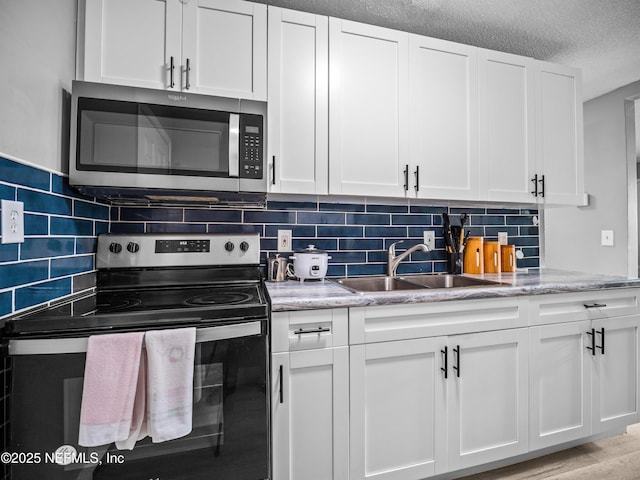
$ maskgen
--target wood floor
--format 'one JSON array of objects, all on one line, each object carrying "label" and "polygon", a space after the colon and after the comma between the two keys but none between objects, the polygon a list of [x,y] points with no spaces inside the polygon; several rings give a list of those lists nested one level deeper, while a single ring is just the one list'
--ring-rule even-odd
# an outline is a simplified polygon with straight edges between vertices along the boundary
[{"label": "wood floor", "polygon": [[609,438],[518,464],[475,475],[464,477],[464,480],[640,480],[640,424],[628,427],[626,434]]}]

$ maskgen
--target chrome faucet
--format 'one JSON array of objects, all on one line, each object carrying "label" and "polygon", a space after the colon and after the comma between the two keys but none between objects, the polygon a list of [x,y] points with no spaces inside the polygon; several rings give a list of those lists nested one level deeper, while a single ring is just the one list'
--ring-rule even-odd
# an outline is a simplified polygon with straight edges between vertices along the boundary
[{"label": "chrome faucet", "polygon": [[414,252],[420,250],[424,252],[428,252],[431,251],[430,247],[423,243],[415,245],[411,247],[404,252],[397,256],[395,254],[395,246],[398,244],[403,242],[403,240],[390,244],[388,252],[387,276],[395,276],[398,265],[401,261]]}]

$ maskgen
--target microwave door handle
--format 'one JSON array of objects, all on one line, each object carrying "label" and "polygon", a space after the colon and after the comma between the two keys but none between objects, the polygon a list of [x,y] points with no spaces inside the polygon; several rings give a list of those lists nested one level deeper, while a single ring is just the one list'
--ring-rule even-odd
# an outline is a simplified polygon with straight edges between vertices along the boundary
[{"label": "microwave door handle", "polygon": [[[88,344],[88,337],[34,339],[21,339],[9,340],[8,345],[8,356],[25,355],[58,354],[86,353]],[[196,328],[196,343],[202,343],[206,342],[260,335],[262,331],[260,321],[213,327]],[[193,320],[201,321],[199,319],[182,319],[182,321]]]},{"label": "microwave door handle", "polygon": [[239,177],[239,142],[240,134],[239,115],[231,112],[229,119],[229,177]]}]

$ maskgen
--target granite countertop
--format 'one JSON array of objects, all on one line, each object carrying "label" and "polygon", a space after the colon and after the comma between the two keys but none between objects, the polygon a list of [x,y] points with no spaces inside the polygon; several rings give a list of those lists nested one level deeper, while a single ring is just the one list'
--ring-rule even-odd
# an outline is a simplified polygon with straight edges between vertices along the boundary
[{"label": "granite countertop", "polygon": [[266,283],[272,302],[272,312],[344,307],[418,303],[423,303],[469,299],[477,299],[586,291],[607,288],[621,288],[640,287],[640,279],[605,275],[547,269],[531,269],[527,272],[475,275],[464,276],[482,278],[508,284],[503,286],[439,289],[428,289],[404,291],[365,293],[354,293],[330,280],[300,282],[291,280],[280,283]]}]

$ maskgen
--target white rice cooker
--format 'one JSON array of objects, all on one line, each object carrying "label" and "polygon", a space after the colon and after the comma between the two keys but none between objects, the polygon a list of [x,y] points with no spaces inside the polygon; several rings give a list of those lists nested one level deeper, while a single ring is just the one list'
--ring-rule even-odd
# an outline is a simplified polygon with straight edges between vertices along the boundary
[{"label": "white rice cooker", "polygon": [[307,279],[322,279],[326,276],[328,265],[328,260],[332,258],[326,252],[316,249],[314,245],[309,245],[307,248],[295,251],[293,255],[288,258],[294,262],[289,265],[289,273],[297,277],[301,282]]}]

